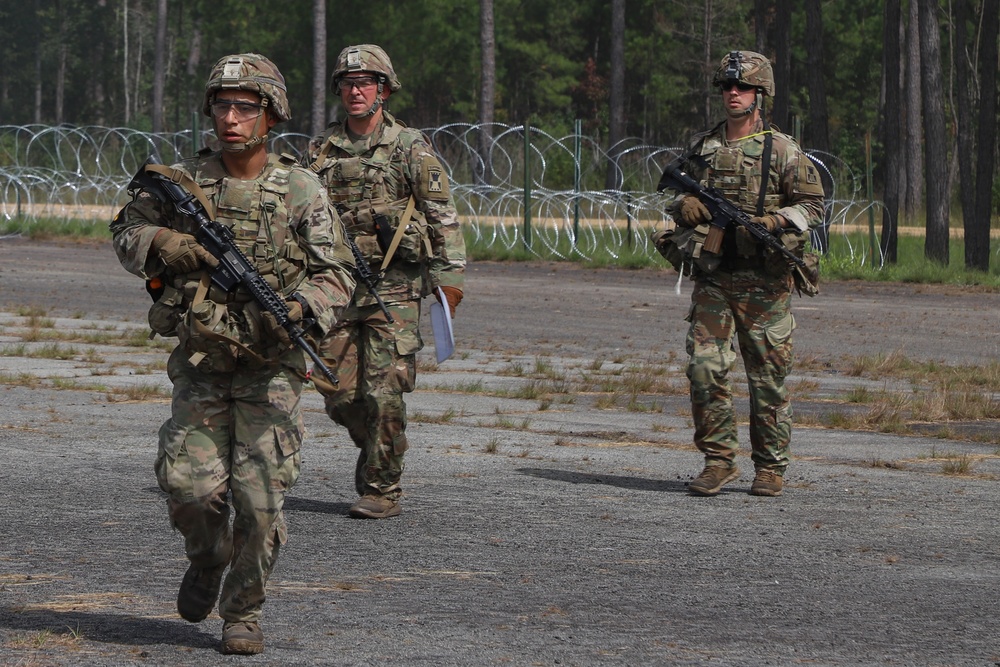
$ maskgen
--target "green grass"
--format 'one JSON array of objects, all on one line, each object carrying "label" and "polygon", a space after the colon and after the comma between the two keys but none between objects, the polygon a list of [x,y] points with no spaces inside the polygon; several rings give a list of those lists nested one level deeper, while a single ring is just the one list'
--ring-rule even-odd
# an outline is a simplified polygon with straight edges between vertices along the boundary
[{"label": "green grass", "polygon": [[[859,231],[843,234],[834,228],[830,236],[830,251],[821,260],[821,280],[859,280],[978,286],[991,290],[1000,290],[1000,241],[994,240],[991,252],[991,266],[988,272],[967,270],[964,265],[964,240],[953,238],[949,244],[950,262],[945,266],[924,258],[924,236],[899,235],[896,264],[881,266],[877,260],[874,265],[867,251],[868,233]],[[651,228],[648,221],[636,223],[630,240],[626,229],[595,228],[593,232],[581,230],[576,249],[564,232],[559,235],[553,252],[544,242],[543,230],[535,229],[529,249],[520,237],[508,249],[500,239],[491,241],[494,232],[488,225],[480,225],[478,238],[469,225],[464,227],[468,256],[473,261],[507,261],[562,260],[598,267],[669,269],[669,265],[651,247],[647,238]],[[15,218],[0,222],[0,234],[19,233],[37,240],[56,238],[84,240],[110,240],[107,222],[103,220],[83,220],[52,218],[31,219]],[[951,228],[961,228],[961,220],[952,219]],[[516,224],[522,232],[521,221],[512,221],[508,227]]]},{"label": "green grass", "polygon": [[821,279],[882,281],[933,284],[949,284],[967,286],[981,286],[991,290],[1000,289],[1000,262],[996,256],[1000,249],[1000,244],[995,239],[991,251],[991,262],[989,271],[985,272],[966,269],[964,257],[964,239],[952,239],[949,244],[949,262],[947,266],[927,259],[924,254],[924,236],[902,236],[898,238],[896,263],[873,267],[870,259],[865,252],[867,245],[867,235],[859,232],[845,235],[834,232],[830,238],[830,251],[821,260]]},{"label": "green grass", "polygon": [[[964,240],[953,238],[949,244],[950,263],[947,267],[924,257],[924,236],[900,236],[897,245],[897,260],[895,264],[873,267],[866,250],[868,235],[862,232],[853,232],[845,235],[834,230],[830,236],[830,252],[821,258],[821,289],[823,280],[857,280],[979,286],[991,290],[1000,290],[1000,260],[996,256],[1000,251],[1000,241],[993,242],[991,267],[988,272],[967,270],[964,265]],[[629,247],[620,243],[621,239],[605,230],[596,232],[598,249],[584,252],[585,256],[574,252],[568,239],[562,234],[555,250],[569,261],[600,267],[669,269],[669,265],[647,244],[638,242]],[[520,238],[510,249],[498,240],[489,243],[491,231],[481,227],[481,240],[467,227],[465,236],[470,260],[507,261],[556,260],[561,259],[536,237],[528,250]],[[636,234],[647,234],[649,230],[641,227]]]},{"label": "green grass", "polygon": [[0,220],[0,234],[20,234],[34,240],[46,240],[54,238],[89,240],[111,240],[111,236],[108,226],[108,221],[102,220],[86,220],[55,218],[44,218],[32,219],[15,217],[9,220]]}]

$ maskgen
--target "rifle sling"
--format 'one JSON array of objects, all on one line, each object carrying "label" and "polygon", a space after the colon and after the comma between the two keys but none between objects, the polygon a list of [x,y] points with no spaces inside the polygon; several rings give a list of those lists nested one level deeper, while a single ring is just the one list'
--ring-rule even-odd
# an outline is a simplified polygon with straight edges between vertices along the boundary
[{"label": "rifle sling", "polygon": [[757,203],[757,216],[764,216],[764,205],[767,187],[769,182],[769,172],[772,154],[773,134],[767,121],[762,116],[762,120],[764,129],[764,144],[762,160],[761,185]]},{"label": "rifle sling", "polygon": [[[216,313],[211,322],[207,325],[192,317],[190,318],[192,327],[196,330],[197,335],[205,339],[224,343],[234,346],[255,362],[261,365],[266,365],[269,361],[241,342],[229,336],[217,333],[213,330],[215,326],[221,319],[225,311],[225,305],[216,308]],[[202,270],[198,287],[192,301],[191,307],[203,302],[211,284],[210,272]],[[195,366],[207,355],[202,352],[195,352],[189,359],[189,363]]]},{"label": "rifle sling", "polygon": [[405,209],[389,247],[386,252],[380,268],[380,273],[384,273],[391,261],[398,247],[404,233],[409,224],[410,219],[415,209],[415,200],[412,193],[409,198]]},{"label": "rifle sling", "polygon": [[204,208],[210,219],[215,220],[215,211],[213,206],[200,186],[195,182],[188,175],[183,172],[161,164],[146,164],[144,168],[149,172],[154,172],[163,176],[172,182],[181,186],[188,192],[194,196]]}]

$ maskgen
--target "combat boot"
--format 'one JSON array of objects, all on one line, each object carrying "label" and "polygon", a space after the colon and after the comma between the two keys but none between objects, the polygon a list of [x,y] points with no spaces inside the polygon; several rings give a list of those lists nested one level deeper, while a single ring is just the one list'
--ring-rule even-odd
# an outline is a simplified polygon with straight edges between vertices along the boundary
[{"label": "combat boot", "polygon": [[693,495],[704,496],[716,496],[726,484],[740,476],[740,470],[734,465],[729,466],[724,465],[707,465],[695,480],[688,485],[688,492]]},{"label": "combat boot", "polygon": [[783,477],[772,470],[763,468],[757,470],[756,474],[751,486],[750,494],[760,496],[769,496],[773,497],[782,495],[783,485]]},{"label": "combat boot", "polygon": [[264,649],[264,637],[258,622],[249,621],[231,622],[224,622],[220,651],[224,654],[249,655],[262,653]]},{"label": "combat boot", "polygon": [[198,568],[191,564],[183,578],[179,591],[177,601],[177,608],[181,617],[189,622],[196,623],[206,619],[216,605],[226,563],[212,568]]},{"label": "combat boot", "polygon": [[349,510],[349,515],[354,518],[373,519],[387,518],[396,516],[401,513],[401,508],[398,501],[383,496],[371,494],[366,494],[359,499]]}]

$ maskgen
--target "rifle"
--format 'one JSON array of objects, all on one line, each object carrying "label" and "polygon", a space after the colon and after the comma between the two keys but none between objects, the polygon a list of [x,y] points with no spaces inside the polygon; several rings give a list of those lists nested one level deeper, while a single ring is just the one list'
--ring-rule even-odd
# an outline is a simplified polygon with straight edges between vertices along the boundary
[{"label": "rifle", "polygon": [[722,240],[725,230],[730,223],[734,223],[746,229],[754,239],[763,244],[766,248],[779,252],[790,262],[804,270],[808,270],[804,261],[791,252],[772,234],[763,225],[751,221],[751,217],[723,196],[717,189],[704,187],[681,169],[683,158],[679,158],[667,165],[657,187],[658,192],[670,189],[695,195],[706,207],[712,216],[710,223],[711,227],[703,246],[704,250],[716,254],[720,253]]},{"label": "rifle", "polygon": [[377,291],[377,283],[381,276],[376,277],[372,272],[370,267],[360,251],[353,238],[348,235],[346,238],[355,261],[355,271],[357,276],[367,288],[369,292],[375,299],[379,307],[387,319],[390,324],[395,322]]},{"label": "rifle", "polygon": [[[151,155],[137,172],[128,186],[129,191],[143,189],[165,203],[173,204],[177,211],[195,222],[198,228],[195,236],[199,243],[220,262],[211,274],[212,283],[225,292],[230,292],[238,286],[243,286],[263,310],[272,314],[278,324],[286,330],[291,340],[308,355],[323,374],[334,386],[339,384],[336,376],[326,365],[305,339],[303,328],[289,319],[289,311],[284,299],[268,284],[235,243],[235,237],[228,227],[210,218],[205,208],[197,198],[177,183],[158,173],[146,171],[146,165],[161,165],[156,155]],[[306,374],[307,380],[312,373],[310,369]]]}]

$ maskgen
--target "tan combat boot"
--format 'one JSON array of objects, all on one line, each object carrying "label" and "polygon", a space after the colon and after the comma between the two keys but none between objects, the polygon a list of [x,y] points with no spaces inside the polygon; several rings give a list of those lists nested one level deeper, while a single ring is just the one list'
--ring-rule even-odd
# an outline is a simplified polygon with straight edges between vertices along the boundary
[{"label": "tan combat boot", "polygon": [[382,496],[371,494],[366,494],[359,499],[349,510],[349,515],[354,518],[373,519],[387,518],[399,515],[402,511],[398,501]]},{"label": "tan combat boot", "polygon": [[226,564],[224,563],[216,567],[202,569],[191,565],[184,576],[178,593],[177,604],[178,612],[182,618],[190,622],[195,623],[202,621],[211,613],[217,601]]},{"label": "tan combat boot", "polygon": [[724,465],[707,465],[695,480],[688,485],[688,491],[691,495],[706,496],[716,496],[726,484],[740,476],[740,470],[734,465],[729,466]]},{"label": "tan combat boot", "polygon": [[262,653],[264,649],[264,639],[263,634],[258,623],[252,621],[230,622],[224,622],[220,651],[224,654],[249,655]]},{"label": "tan combat boot", "polygon": [[769,496],[773,497],[782,495],[783,485],[783,477],[772,470],[763,468],[757,470],[751,487],[750,494],[760,496]]}]

